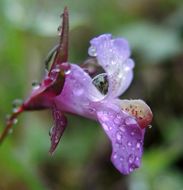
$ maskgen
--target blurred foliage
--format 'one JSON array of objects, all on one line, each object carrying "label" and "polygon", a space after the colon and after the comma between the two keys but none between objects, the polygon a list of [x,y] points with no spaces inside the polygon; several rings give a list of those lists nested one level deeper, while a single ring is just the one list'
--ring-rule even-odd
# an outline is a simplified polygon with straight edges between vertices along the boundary
[{"label": "blurred foliage", "polygon": [[0,79],[1,83],[0,88],[0,126],[1,132],[4,126],[5,117],[12,108],[11,102],[16,98],[25,97],[31,90],[31,81],[40,80],[44,70],[44,59],[49,49],[57,43],[57,27],[60,22],[59,16],[66,4],[69,8],[70,16],[70,61],[81,63],[87,56],[87,49],[91,38],[102,33],[111,33],[117,36],[123,36],[128,39],[132,49],[132,56],[136,63],[134,81],[129,89],[122,98],[142,98],[152,107],[154,118],[151,129],[147,129],[145,140],[145,146],[142,167],[129,176],[124,176],[115,170],[110,161],[110,144],[99,125],[95,122],[74,116],[69,116],[69,125],[54,156],[48,155],[49,141],[48,131],[53,122],[49,112],[43,112],[27,113],[22,116],[13,133],[0,148],[0,190],[18,190],[58,190],[62,189],[73,190],[77,189],[98,190],[104,189],[121,190],[183,190],[183,148],[182,144],[183,124],[183,50],[183,2],[179,0],[109,0],[91,1],[79,0],[75,1],[69,0],[57,0],[53,1],[45,0],[0,0],[0,6]]}]

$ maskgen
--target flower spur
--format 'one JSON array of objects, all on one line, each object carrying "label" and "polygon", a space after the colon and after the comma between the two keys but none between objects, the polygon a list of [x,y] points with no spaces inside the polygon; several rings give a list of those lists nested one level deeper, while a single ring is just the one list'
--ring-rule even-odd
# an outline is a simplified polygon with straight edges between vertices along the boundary
[{"label": "flower spur", "polygon": [[[141,159],[143,151],[143,144],[145,129],[151,122],[152,118],[152,112],[143,100],[121,100],[118,98],[129,86],[132,80],[133,76],[134,61],[130,57],[130,49],[127,41],[122,38],[114,38],[109,34],[104,34],[94,38],[90,42],[91,45],[88,50],[90,60],[85,62],[82,67],[68,62],[68,12],[66,7],[63,14],[62,26],[59,45],[57,45],[51,53],[46,63],[53,59],[52,64],[41,83],[32,92],[28,99],[21,104],[10,117],[7,121],[6,126],[0,138],[0,143],[4,140],[12,126],[16,118],[21,112],[26,111],[47,109],[51,109],[54,121],[54,126],[50,133],[50,138],[51,142],[50,153],[53,154],[67,125],[67,117],[63,114],[68,113],[80,115],[98,121],[111,141],[112,147],[112,151],[111,160],[115,167],[123,174],[128,174],[140,166]],[[92,77],[93,73],[89,69],[93,62],[102,68],[103,72]]]}]

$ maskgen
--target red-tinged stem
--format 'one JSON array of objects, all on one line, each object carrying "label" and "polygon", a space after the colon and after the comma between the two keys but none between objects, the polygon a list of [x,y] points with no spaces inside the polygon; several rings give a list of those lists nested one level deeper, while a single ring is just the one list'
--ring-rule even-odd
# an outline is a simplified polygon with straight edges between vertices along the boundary
[{"label": "red-tinged stem", "polygon": [[0,144],[2,143],[12,128],[14,124],[15,120],[21,112],[25,111],[24,110],[23,106],[21,106],[15,111],[17,112],[15,112],[8,118],[6,122],[6,126],[1,135],[0,136]]},{"label": "red-tinged stem", "polygon": [[68,40],[69,34],[68,36],[69,30],[69,17],[67,7],[65,7],[64,12],[62,16],[63,20],[62,18],[62,29],[60,37],[59,45],[57,51],[52,65],[50,71],[58,64],[62,63],[67,62],[68,58]]}]

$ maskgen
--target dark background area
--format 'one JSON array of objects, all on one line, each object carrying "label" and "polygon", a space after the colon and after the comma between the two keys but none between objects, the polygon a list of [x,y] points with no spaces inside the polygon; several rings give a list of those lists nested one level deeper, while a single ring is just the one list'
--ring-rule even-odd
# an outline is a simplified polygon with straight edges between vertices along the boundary
[{"label": "dark background area", "polygon": [[152,109],[154,116],[152,127],[146,130],[144,154],[141,167],[133,173],[127,176],[121,175],[113,166],[110,161],[111,146],[99,123],[76,116],[69,116],[69,125],[54,156],[48,155],[49,143],[49,130],[52,125],[52,117],[48,111],[40,112],[25,113],[21,116],[12,133],[0,148],[0,190],[86,190],[175,190],[183,190],[183,49],[183,1],[179,0],[105,0],[94,0],[90,1],[82,0],[56,0],[52,1],[48,0],[0,0],[0,7],[0,127],[1,132],[5,124],[5,116],[12,111],[12,101],[17,98],[25,98],[31,91],[31,82],[40,80],[44,72],[44,60],[48,52],[58,42],[57,29],[60,22],[59,16],[66,4],[70,13],[70,47],[69,61],[75,63],[82,63],[87,57],[87,50],[89,46],[89,40],[95,36],[104,33],[111,33],[115,36],[119,36],[127,38],[132,49],[132,56],[136,63],[134,71],[134,79],[131,86],[121,98],[137,98],[145,100]]}]

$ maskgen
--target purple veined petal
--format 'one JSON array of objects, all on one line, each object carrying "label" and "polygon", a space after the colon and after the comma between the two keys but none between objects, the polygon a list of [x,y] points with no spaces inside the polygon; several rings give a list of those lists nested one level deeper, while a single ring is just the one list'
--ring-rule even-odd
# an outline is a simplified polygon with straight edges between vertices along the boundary
[{"label": "purple veined petal", "polygon": [[59,142],[63,133],[64,133],[64,131],[67,125],[67,120],[66,118],[60,110],[55,106],[52,109],[53,116],[54,122],[54,126],[51,128],[50,133],[51,146],[49,151],[51,155],[52,154],[53,154],[55,150],[56,149]]},{"label": "purple veined petal", "polygon": [[122,94],[129,86],[132,80],[133,76],[133,72],[134,62],[133,60],[129,58],[130,54],[130,49],[128,43],[125,39],[121,38],[112,39],[112,36],[109,34],[105,34],[98,37],[94,38],[90,41],[91,45],[89,48],[88,52],[90,56],[94,56],[98,59],[98,64],[102,66],[106,72],[108,76],[109,86],[109,88],[107,96],[110,97],[116,97]]},{"label": "purple veined petal", "polygon": [[107,108],[107,107],[97,113],[98,117],[98,119],[104,130],[111,141],[112,145],[112,151],[111,160],[114,165],[120,172],[124,174],[128,174],[132,172],[136,168],[140,167],[141,159],[143,151],[143,146],[144,134],[145,130],[140,128],[137,122],[134,117],[132,117],[119,109],[118,111],[112,108]]}]

